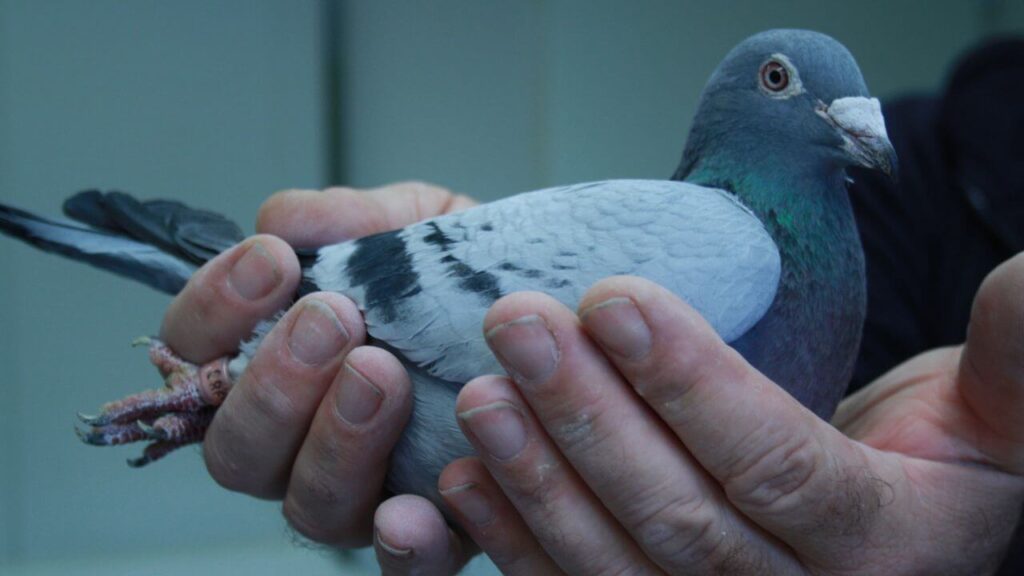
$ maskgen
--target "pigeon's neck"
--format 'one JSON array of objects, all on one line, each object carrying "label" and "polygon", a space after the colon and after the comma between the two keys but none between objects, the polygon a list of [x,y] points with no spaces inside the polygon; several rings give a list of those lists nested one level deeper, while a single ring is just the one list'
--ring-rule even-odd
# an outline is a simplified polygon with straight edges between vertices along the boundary
[{"label": "pigeon's neck", "polygon": [[[723,188],[733,193],[758,216],[779,247],[784,268],[790,268],[783,282],[800,279],[790,274],[806,272],[824,280],[840,281],[846,273],[858,273],[849,266],[862,265],[862,251],[847,191],[845,173],[840,167],[804,164],[795,168],[792,164],[772,163],[763,170],[750,170],[750,162],[740,171],[727,162],[698,164],[686,176],[684,180],[702,185]],[[837,251],[857,254],[842,254],[841,261],[836,261]],[[852,256],[854,261],[846,260]]]},{"label": "pigeon's neck", "polygon": [[[775,300],[766,314],[753,329],[732,345],[751,363],[774,381],[781,383],[799,400],[823,418],[830,418],[851,377],[866,310],[866,295],[864,257],[846,188],[846,177],[842,170],[827,172],[813,170],[741,172],[722,166],[695,166],[686,176],[686,181],[723,188],[732,192],[760,218],[779,248],[782,264],[782,274]],[[737,173],[748,174],[740,178],[724,176]]]}]

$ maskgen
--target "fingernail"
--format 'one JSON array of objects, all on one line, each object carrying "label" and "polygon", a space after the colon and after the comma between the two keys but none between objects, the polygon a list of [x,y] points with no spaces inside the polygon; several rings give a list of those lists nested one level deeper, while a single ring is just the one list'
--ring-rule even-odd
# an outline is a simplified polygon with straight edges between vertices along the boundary
[{"label": "fingernail", "polygon": [[587,329],[598,341],[601,345],[616,354],[634,360],[639,360],[648,354],[652,345],[652,337],[649,327],[633,301],[626,297],[615,297],[587,308],[581,315],[581,321]]},{"label": "fingernail", "polygon": [[494,512],[486,498],[477,487],[477,483],[470,482],[439,491],[449,504],[476,526],[484,526],[495,518]]},{"label": "fingernail", "polygon": [[518,408],[507,401],[498,401],[493,403],[475,408],[459,413],[458,417],[467,423],[473,436],[478,440],[486,452],[498,460],[507,460],[513,458],[521,452],[526,443],[526,435],[523,418]]},{"label": "fingernail", "polygon": [[486,338],[498,358],[506,368],[517,380],[536,383],[545,381],[554,371],[557,365],[559,353],[554,338],[543,319],[537,315],[529,315],[496,326],[487,332]]},{"label": "fingernail", "polygon": [[375,530],[375,538],[379,546],[384,552],[393,557],[404,560],[409,559],[413,554],[414,550],[411,548],[398,548],[386,542],[381,535],[379,530]]},{"label": "fingernail", "polygon": [[340,418],[352,425],[358,425],[369,421],[378,410],[384,398],[383,392],[369,381],[366,377],[346,363],[343,369],[339,390],[336,396],[336,409]]},{"label": "fingernail", "polygon": [[228,275],[228,284],[241,296],[247,300],[258,300],[268,295],[281,281],[281,275],[276,262],[267,249],[258,241],[254,241],[246,250],[244,254],[237,260]]},{"label": "fingernail", "polygon": [[349,335],[331,307],[319,300],[310,300],[302,303],[302,309],[293,324],[288,337],[288,346],[294,358],[303,363],[312,366],[321,365],[340,353],[349,340]]}]

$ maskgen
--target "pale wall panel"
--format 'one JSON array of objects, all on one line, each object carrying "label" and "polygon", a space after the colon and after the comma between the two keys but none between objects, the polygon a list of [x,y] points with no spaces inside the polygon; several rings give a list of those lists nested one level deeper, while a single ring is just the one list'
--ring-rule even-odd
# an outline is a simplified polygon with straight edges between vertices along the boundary
[{"label": "pale wall panel", "polygon": [[872,0],[852,2],[724,0],[719,2],[663,0],[560,0],[508,3],[455,0],[431,3],[346,1],[345,6],[343,125],[346,145],[341,152],[350,184],[370,185],[408,177],[436,181],[485,199],[533,187],[615,177],[667,177],[675,169],[701,88],[717,63],[734,44],[753,32],[775,27],[803,27],[827,32],[845,43],[858,58],[870,87],[879,96],[937,88],[954,57],[988,31],[1024,31],[1024,19],[1018,2],[943,0],[932,2]]},{"label": "pale wall panel", "polygon": [[442,2],[346,2],[343,12],[344,88],[342,123],[345,133],[344,162],[350,185],[367,186],[408,178],[434,181],[486,200],[538,186],[543,179],[542,114],[542,42],[539,1],[457,0]]},{"label": "pale wall panel", "polygon": [[[808,28],[828,33],[844,43],[856,57],[872,92],[882,97],[910,90],[928,90],[938,87],[952,58],[980,37],[983,29],[983,7],[1000,3],[945,0],[930,2],[874,0],[855,2],[725,0],[717,2],[654,0],[627,3],[613,0],[560,0],[545,4],[547,58],[545,135],[551,181],[558,183],[616,177],[669,177],[679,160],[699,93],[714,67],[735,44],[752,33],[771,28]],[[1006,29],[1024,30],[1024,20],[1003,8],[995,8],[1006,15],[998,19]]]}]

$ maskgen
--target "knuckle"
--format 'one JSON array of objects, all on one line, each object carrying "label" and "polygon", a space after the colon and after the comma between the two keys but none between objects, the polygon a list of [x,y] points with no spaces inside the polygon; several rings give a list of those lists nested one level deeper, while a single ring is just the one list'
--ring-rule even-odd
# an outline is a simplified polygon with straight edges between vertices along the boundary
[{"label": "knuckle", "polygon": [[[318,426],[320,420],[318,419],[311,428],[305,439],[304,450],[308,450],[312,456],[309,461],[336,469],[353,469],[350,453],[346,449],[349,439],[341,426],[330,426],[327,430]],[[324,473],[319,474],[313,473],[298,474],[298,481],[314,484],[318,482],[310,482],[310,476],[329,476]]]},{"label": "knuckle", "polygon": [[632,530],[641,546],[662,565],[685,571],[701,565],[710,574],[734,575],[745,574],[766,574],[771,572],[770,563],[757,546],[751,546],[740,536],[742,529],[731,525],[714,504],[699,492],[681,494],[653,509],[650,515],[640,520]]},{"label": "knuckle", "polygon": [[621,442],[623,427],[632,425],[613,414],[616,410],[600,397],[580,392],[559,410],[562,413],[543,418],[549,422],[545,426],[560,451],[588,473],[588,483],[596,490],[619,491],[621,487],[630,485],[638,463],[628,447]]},{"label": "knuckle", "polygon": [[575,547],[579,543],[573,543],[574,534],[562,530],[563,520],[560,515],[565,508],[561,501],[570,498],[574,489],[564,477],[561,462],[551,461],[546,463],[536,464],[520,470],[512,470],[499,481],[503,489],[523,516],[534,519],[531,525],[535,527],[538,539],[543,542],[550,543],[560,548]]},{"label": "knuckle", "polygon": [[582,456],[595,451],[601,452],[607,445],[612,435],[607,416],[608,408],[600,397],[588,398],[581,394],[573,398],[569,404],[564,407],[565,413],[553,417],[557,420],[550,429],[563,452]]},{"label": "knuckle", "polygon": [[807,435],[787,435],[777,441],[770,432],[766,434],[762,430],[751,433],[751,437],[763,436],[750,442],[754,446],[734,451],[737,455],[733,461],[725,465],[721,480],[729,498],[744,506],[760,511],[777,513],[793,509],[804,503],[808,488],[816,476],[820,474],[825,464],[816,447],[814,438]]},{"label": "knuckle", "polygon": [[695,338],[684,346],[673,345],[669,342],[655,343],[656,347],[649,360],[639,367],[633,385],[639,395],[650,403],[667,408],[668,414],[685,414],[694,403],[694,396],[702,397],[705,391],[716,389],[719,379],[727,377],[735,380],[743,376],[725,368],[730,366],[726,352],[720,341],[710,338]]},{"label": "knuckle", "polygon": [[293,474],[289,484],[289,494],[301,494],[303,501],[316,503],[318,508],[326,506],[337,506],[345,501],[340,495],[337,483],[326,471],[316,469],[312,470],[307,469]]},{"label": "knuckle", "polygon": [[406,181],[395,185],[396,189],[412,196],[413,202],[414,217],[417,221],[444,213],[447,207],[454,201],[455,195],[448,189],[432,184],[420,181]]},{"label": "knuckle", "polygon": [[705,498],[699,494],[680,494],[652,508],[648,514],[637,521],[633,530],[642,546],[656,557],[668,560],[670,563],[687,565],[703,561],[713,556],[720,548],[723,540],[722,531],[715,529],[718,522],[716,515]]},{"label": "knuckle", "polygon": [[372,191],[363,190],[347,187],[338,186],[328,188],[324,190],[323,195],[331,197],[333,203],[337,205],[343,205],[357,207],[365,207],[368,195],[372,195]]},{"label": "knuckle", "polygon": [[632,574],[638,569],[626,559],[613,553],[611,548],[597,546],[580,531],[566,523],[565,512],[574,492],[578,489],[565,479],[561,463],[552,461],[534,465],[511,472],[501,484],[520,512],[528,521],[539,543],[547,550],[567,550],[573,557],[584,559],[585,565],[581,567],[581,573],[594,574]]},{"label": "knuckle", "polygon": [[267,429],[285,430],[292,429],[306,429],[298,427],[309,423],[298,422],[299,414],[294,402],[277,384],[276,379],[270,377],[257,367],[250,364],[250,369],[245,372],[248,381],[244,384],[248,394],[248,404],[252,411],[251,418]]},{"label": "knuckle", "polygon": [[725,517],[717,505],[698,490],[687,493],[681,493],[665,501],[664,490],[658,490],[659,497],[649,497],[650,513],[636,521],[630,531],[644,550],[662,565],[685,572],[702,566],[708,574],[734,575],[771,573],[770,563],[758,546],[750,546],[742,534],[743,530]]},{"label": "knuckle", "polygon": [[203,451],[204,461],[209,474],[218,485],[230,491],[248,493],[248,476],[236,459],[230,457],[221,440],[225,434],[231,434],[221,428],[218,439],[208,438],[203,445]]},{"label": "knuckle", "polygon": [[637,567],[633,565],[630,558],[622,554],[614,547],[604,546],[589,539],[580,531],[566,525],[563,518],[546,518],[543,523],[538,523],[534,530],[542,547],[548,550],[560,550],[569,557],[575,558],[579,562],[576,572],[598,576],[628,574],[636,573]]},{"label": "knuckle", "polygon": [[354,480],[358,478],[366,479],[375,477],[386,463],[390,451],[380,448],[375,435],[364,430],[353,430],[332,416],[330,426],[320,427],[318,419],[306,437],[304,448],[312,456],[308,459],[310,471],[302,475],[299,481],[304,481],[306,477],[314,475],[324,479],[339,478]]},{"label": "knuckle", "polygon": [[265,200],[260,206],[257,213],[257,230],[262,230],[267,229],[272,226],[277,216],[289,212],[292,205],[295,201],[309,193],[309,190],[297,189],[284,189],[274,193]]},{"label": "knuckle", "polygon": [[768,568],[756,569],[760,562],[756,545],[750,547],[742,535],[744,530],[735,523],[714,499],[707,497],[706,492],[698,488],[678,492],[666,498],[666,491],[673,490],[675,485],[667,482],[646,496],[648,513],[639,519],[631,530],[642,547],[663,566],[668,566],[673,570],[687,572],[700,566],[709,574],[763,574],[771,572]]},{"label": "knuckle", "polygon": [[524,503],[526,507],[544,514],[556,508],[553,504],[565,496],[564,481],[560,477],[563,473],[562,464],[552,459],[548,461],[515,468],[509,471],[505,488],[514,492],[519,500]]},{"label": "knuckle", "polygon": [[420,221],[435,216],[444,212],[450,200],[446,198],[439,201],[434,197],[423,193],[419,193],[414,196],[414,221]]}]

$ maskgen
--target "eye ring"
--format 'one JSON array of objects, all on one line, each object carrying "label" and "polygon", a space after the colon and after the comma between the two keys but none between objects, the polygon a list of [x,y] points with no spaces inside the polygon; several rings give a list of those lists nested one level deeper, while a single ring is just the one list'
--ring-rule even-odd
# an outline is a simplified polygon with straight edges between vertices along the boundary
[{"label": "eye ring", "polygon": [[789,87],[790,81],[790,74],[786,65],[776,59],[770,59],[761,66],[759,73],[759,80],[762,88],[767,91],[773,93],[779,93],[784,91]]}]

